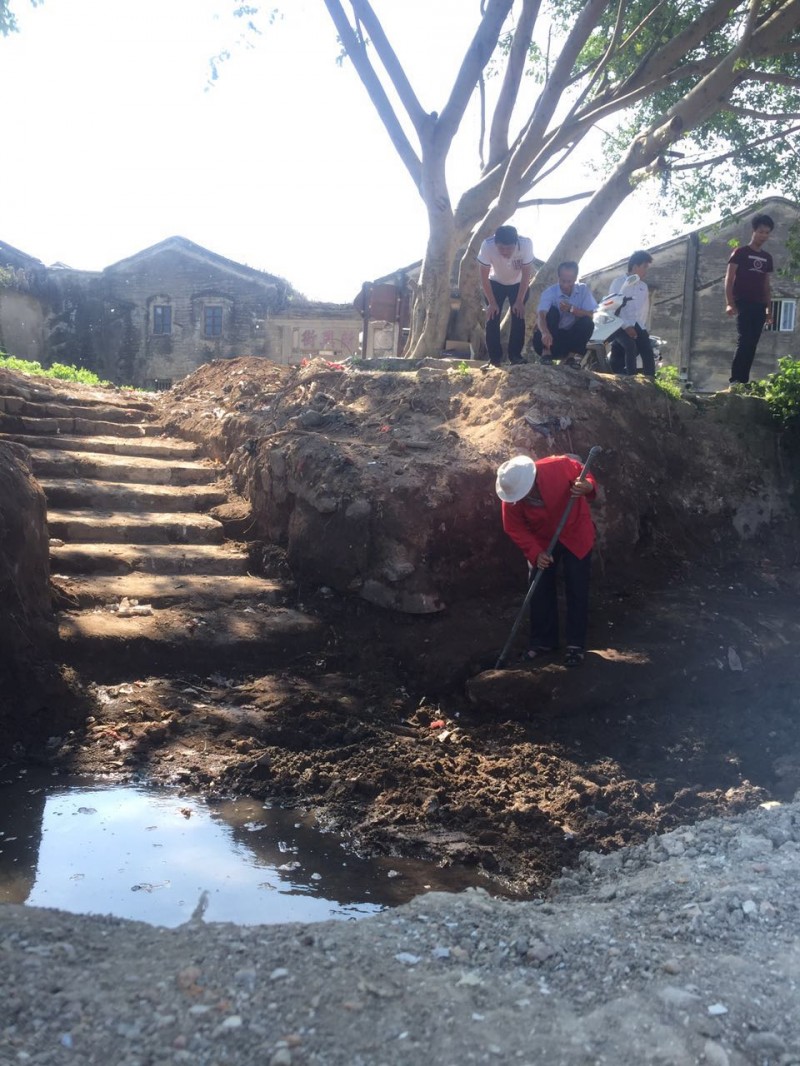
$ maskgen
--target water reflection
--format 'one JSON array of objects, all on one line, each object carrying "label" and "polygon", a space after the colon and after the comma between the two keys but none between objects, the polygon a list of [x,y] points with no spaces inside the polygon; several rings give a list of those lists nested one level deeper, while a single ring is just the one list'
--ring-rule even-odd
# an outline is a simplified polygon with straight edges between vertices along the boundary
[{"label": "water reflection", "polygon": [[458,891],[477,881],[469,872],[441,870],[429,864],[392,859],[365,860],[345,851],[339,838],[314,830],[310,819],[245,798],[215,803],[155,788],[24,773],[15,781],[0,781],[0,900],[86,913],[110,914],[164,926],[181,925],[200,906],[206,920],[246,924],[357,918],[400,903],[428,889]]}]

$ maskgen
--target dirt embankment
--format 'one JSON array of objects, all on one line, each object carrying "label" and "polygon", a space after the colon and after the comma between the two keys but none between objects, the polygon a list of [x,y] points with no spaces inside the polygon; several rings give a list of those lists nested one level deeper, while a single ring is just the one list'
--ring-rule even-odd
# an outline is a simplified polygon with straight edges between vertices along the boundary
[{"label": "dirt embankment", "polygon": [[299,369],[271,367],[257,360],[242,359],[205,366],[165,397],[164,417],[171,431],[199,441],[228,464],[238,488],[253,506],[250,534],[282,547],[298,580],[411,614],[433,613],[469,599],[521,587],[522,561],[499,527],[493,471],[510,454],[587,453],[593,444],[603,447],[595,469],[602,489],[593,510],[599,534],[598,561],[602,576],[610,583],[650,577],[667,563],[696,557],[711,546],[721,553],[771,533],[787,515],[792,466],[780,466],[775,434],[763,403],[735,396],[675,401],[648,382],[538,366],[518,367],[507,373],[424,366],[413,374],[330,369],[321,359]]},{"label": "dirt embankment", "polygon": [[32,475],[26,447],[0,440],[0,609],[0,732],[11,741],[9,750],[16,741],[22,744],[46,738],[56,723],[60,728],[67,707],[74,708],[74,689],[52,662],[52,649],[55,635],[49,578],[48,543],[44,494]]},{"label": "dirt embankment", "polygon": [[[800,783],[800,741],[794,685],[797,626],[796,520],[788,503],[792,485],[762,404],[738,397],[675,401],[644,380],[621,380],[557,368],[521,367],[506,374],[424,367],[410,374],[335,368],[322,362],[292,370],[251,359],[209,364],[162,399],[167,430],[195,440],[227,465],[241,496],[216,509],[230,531],[249,540],[254,568],[297,580],[297,606],[323,620],[323,641],[285,666],[225,672],[202,660],[189,677],[125,677],[125,684],[96,688],[91,721],[70,733],[59,723],[60,743],[41,756],[61,768],[135,774],[208,792],[243,791],[307,805],[365,849],[410,853],[484,869],[510,892],[538,892],[584,848],[609,850],[708,815],[743,810],[769,797],[787,798]],[[514,452],[585,454],[594,443],[604,447],[595,469],[602,489],[594,509],[599,533],[589,651],[583,670],[569,672],[557,660],[538,670],[512,668],[497,676],[479,672],[501,649],[524,592],[525,566],[500,529],[494,466]]]}]

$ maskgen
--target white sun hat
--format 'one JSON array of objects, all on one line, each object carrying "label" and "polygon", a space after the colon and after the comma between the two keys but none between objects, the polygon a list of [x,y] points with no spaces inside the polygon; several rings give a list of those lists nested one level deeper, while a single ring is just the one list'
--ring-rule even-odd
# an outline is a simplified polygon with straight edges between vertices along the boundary
[{"label": "white sun hat", "polygon": [[534,484],[536,476],[536,467],[534,461],[527,456],[518,455],[502,464],[497,470],[496,491],[499,498],[503,501],[509,503],[515,503],[527,496]]}]

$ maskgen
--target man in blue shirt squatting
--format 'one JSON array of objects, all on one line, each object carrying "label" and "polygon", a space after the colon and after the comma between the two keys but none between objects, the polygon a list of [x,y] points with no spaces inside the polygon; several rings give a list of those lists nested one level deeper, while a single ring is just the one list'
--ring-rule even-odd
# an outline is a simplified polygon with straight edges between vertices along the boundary
[{"label": "man in blue shirt squatting", "polygon": [[533,335],[533,346],[542,363],[551,365],[554,359],[580,361],[586,353],[586,347],[594,329],[593,314],[598,304],[586,283],[577,283],[579,267],[575,261],[564,261],[557,267],[558,282],[548,287],[542,292],[537,312],[537,327]]},{"label": "man in blue shirt squatting", "polygon": [[487,302],[486,342],[490,366],[500,366],[503,360],[500,326],[502,308],[507,298],[511,312],[511,324],[508,345],[508,359],[511,364],[525,363],[522,353],[525,336],[525,308],[533,265],[533,248],[531,239],[519,236],[516,228],[510,225],[502,225],[496,230],[494,236],[483,240],[477,256],[479,266],[481,287]]}]

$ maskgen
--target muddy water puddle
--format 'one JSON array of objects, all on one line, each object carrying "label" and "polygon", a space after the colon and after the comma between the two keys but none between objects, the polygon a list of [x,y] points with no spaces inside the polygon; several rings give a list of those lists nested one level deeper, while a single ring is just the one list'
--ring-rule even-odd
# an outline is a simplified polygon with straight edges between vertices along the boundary
[{"label": "muddy water puddle", "polygon": [[362,858],[347,850],[342,839],[314,828],[312,817],[246,798],[212,801],[150,786],[61,776],[31,770],[0,775],[0,900],[79,913],[106,914],[172,928],[192,918],[250,924],[355,919],[404,903],[424,891],[460,891],[473,885],[489,886],[470,873],[397,858]]}]

